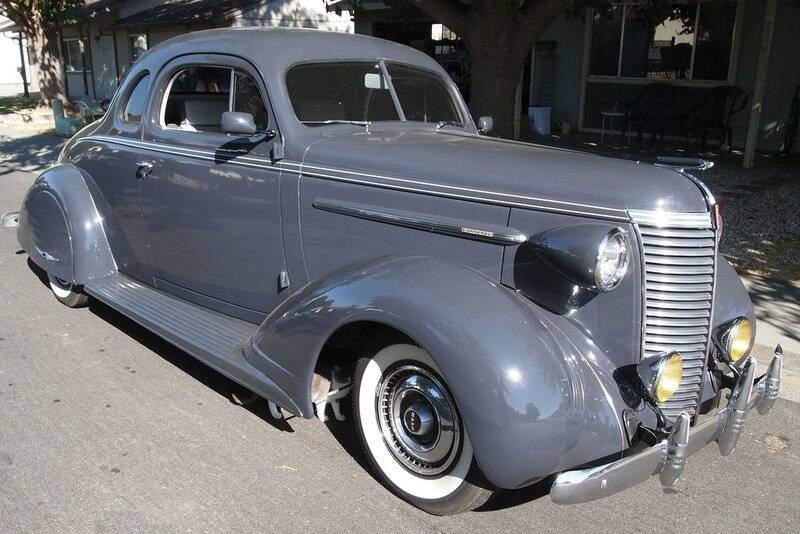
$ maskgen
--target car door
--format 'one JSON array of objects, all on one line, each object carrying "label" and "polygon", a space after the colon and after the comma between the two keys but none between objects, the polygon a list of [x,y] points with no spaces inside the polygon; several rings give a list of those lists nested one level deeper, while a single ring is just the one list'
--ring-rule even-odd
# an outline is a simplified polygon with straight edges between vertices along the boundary
[{"label": "car door", "polygon": [[[149,247],[149,260],[156,287],[222,312],[255,322],[262,320],[283,298],[286,289],[279,198],[280,169],[271,158],[272,148],[279,138],[260,75],[248,62],[231,56],[200,54],[181,57],[164,66],[155,83],[156,96],[153,100],[143,141],[151,146],[149,175],[141,181],[144,221]],[[226,135],[221,129],[221,114],[229,110],[252,113],[260,133],[250,137]]]},{"label": "car door", "polygon": [[148,283],[152,282],[147,255],[147,241],[141,216],[141,202],[137,169],[147,154],[139,145],[146,110],[154,76],[145,68],[140,67],[129,73],[118,97],[120,104],[112,108],[111,125],[103,135],[91,136],[92,145],[80,152],[73,163],[86,172],[88,187],[96,188],[94,197],[105,220],[104,225],[118,270],[128,275]]}]

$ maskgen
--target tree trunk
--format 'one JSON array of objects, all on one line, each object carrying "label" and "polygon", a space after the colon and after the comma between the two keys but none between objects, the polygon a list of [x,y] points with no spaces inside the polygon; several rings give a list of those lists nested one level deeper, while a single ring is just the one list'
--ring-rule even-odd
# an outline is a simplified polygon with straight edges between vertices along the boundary
[{"label": "tree trunk", "polygon": [[485,115],[493,116],[495,126],[494,135],[505,138],[512,138],[514,131],[514,113],[516,101],[516,90],[521,78],[524,65],[533,43],[546,28],[546,24],[542,23],[522,28],[519,19],[519,10],[512,1],[506,9],[501,9],[491,2],[484,4],[473,2],[470,19],[463,38],[469,52],[471,76],[470,108],[476,118]]},{"label": "tree trunk", "polygon": [[31,18],[23,31],[26,37],[32,45],[35,53],[38,72],[38,79],[40,91],[40,105],[49,107],[52,99],[59,98],[63,103],[69,104],[64,82],[64,77],[57,39],[57,33],[53,31],[48,31],[47,27],[43,22],[40,15],[36,13]]},{"label": "tree trunk", "polygon": [[521,78],[524,65],[533,45],[559,13],[569,4],[571,0],[502,0],[471,0],[468,4],[457,0],[415,0],[414,5],[435,20],[441,22],[454,31],[462,38],[469,52],[471,76],[470,110],[476,118],[485,115],[493,116],[496,136],[509,138],[513,136],[516,90]]},{"label": "tree trunk", "polygon": [[486,39],[476,39],[470,48],[471,85],[469,106],[475,118],[487,115],[493,117],[495,126],[493,135],[505,138],[512,138],[514,131],[514,115],[516,99],[516,90],[521,76],[525,58],[518,50],[499,50],[497,44],[502,39],[494,39],[490,36]]}]

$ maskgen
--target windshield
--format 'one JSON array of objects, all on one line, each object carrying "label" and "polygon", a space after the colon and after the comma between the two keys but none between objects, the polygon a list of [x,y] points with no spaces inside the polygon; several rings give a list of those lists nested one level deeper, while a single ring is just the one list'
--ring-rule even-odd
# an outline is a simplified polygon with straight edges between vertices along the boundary
[{"label": "windshield", "polygon": [[328,62],[297,65],[288,71],[286,79],[291,103],[299,120],[307,125],[348,122],[358,123],[378,121],[414,121],[463,124],[458,109],[444,80],[435,73],[397,64],[387,63],[386,67],[391,81],[391,88],[378,62]]}]

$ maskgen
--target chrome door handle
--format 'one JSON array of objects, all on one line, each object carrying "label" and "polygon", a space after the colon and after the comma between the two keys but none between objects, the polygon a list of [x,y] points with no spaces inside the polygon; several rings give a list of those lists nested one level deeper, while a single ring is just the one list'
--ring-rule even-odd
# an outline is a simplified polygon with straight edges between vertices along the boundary
[{"label": "chrome door handle", "polygon": [[153,168],[153,164],[149,162],[143,161],[137,163],[136,178],[141,180],[145,178],[152,172]]}]

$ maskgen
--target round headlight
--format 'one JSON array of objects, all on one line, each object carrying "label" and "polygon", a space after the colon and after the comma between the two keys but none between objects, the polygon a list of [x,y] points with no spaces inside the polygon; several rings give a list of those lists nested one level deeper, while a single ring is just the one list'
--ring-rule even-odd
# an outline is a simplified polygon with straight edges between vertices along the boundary
[{"label": "round headlight", "polygon": [[639,377],[647,392],[653,400],[660,403],[670,399],[677,391],[680,386],[682,375],[682,357],[677,351],[664,355],[656,355],[641,361],[637,367]]},{"label": "round headlight", "polygon": [[596,287],[604,292],[616,287],[625,276],[630,260],[630,247],[627,233],[622,228],[615,228],[606,235],[599,246],[594,273]]},{"label": "round headlight", "polygon": [[733,363],[737,362],[746,356],[751,351],[753,340],[753,331],[752,324],[747,318],[741,317],[731,322],[723,334],[724,349]]}]

